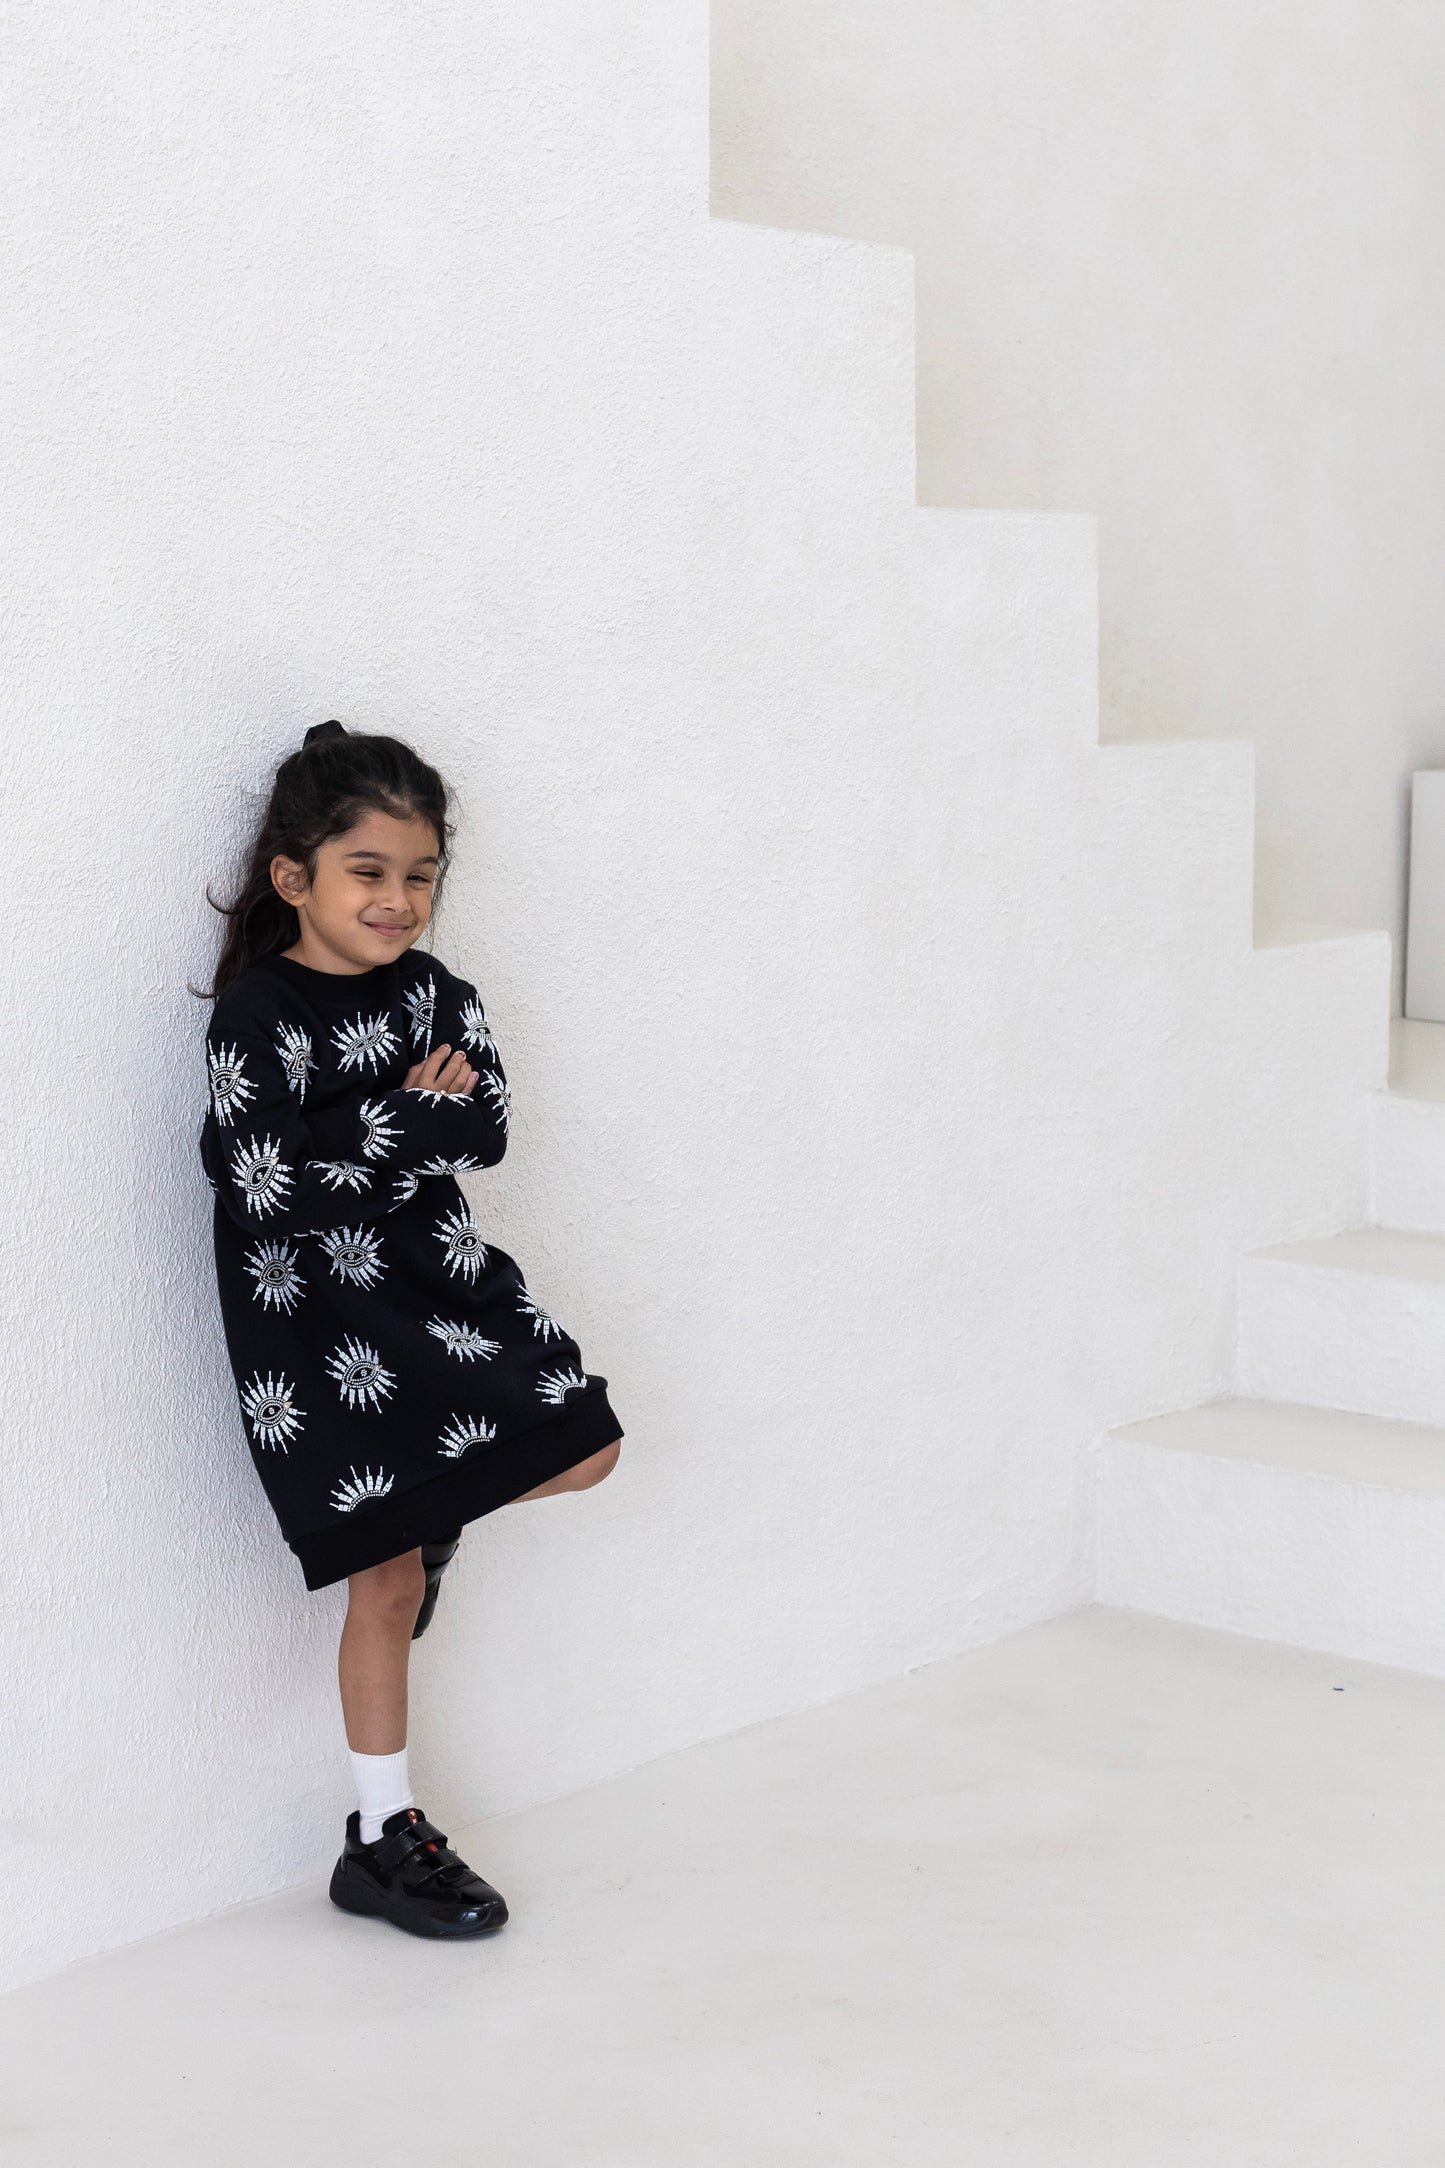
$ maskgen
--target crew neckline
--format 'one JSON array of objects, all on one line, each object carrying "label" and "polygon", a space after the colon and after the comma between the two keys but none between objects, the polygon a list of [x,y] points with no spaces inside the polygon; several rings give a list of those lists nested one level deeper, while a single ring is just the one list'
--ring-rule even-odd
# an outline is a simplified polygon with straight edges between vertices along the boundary
[{"label": "crew neckline", "polygon": [[306,965],[280,952],[272,952],[256,960],[261,964],[273,966],[285,972],[294,973],[305,982],[321,982],[338,987],[360,986],[373,982],[396,963],[400,958],[386,959],[359,973],[333,972]]}]

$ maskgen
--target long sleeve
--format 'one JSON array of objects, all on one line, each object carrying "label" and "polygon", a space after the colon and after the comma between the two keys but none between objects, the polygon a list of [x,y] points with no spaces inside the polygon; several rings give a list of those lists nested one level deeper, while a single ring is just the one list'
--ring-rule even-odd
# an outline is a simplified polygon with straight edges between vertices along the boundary
[{"label": "long sleeve", "polygon": [[415,1195],[421,1176],[492,1166],[505,1154],[509,1113],[507,1083],[476,987],[433,964],[410,1007],[414,1047],[393,1052],[394,1072],[443,1042],[466,1053],[479,1078],[469,1095],[399,1085],[355,1092],[322,1108],[306,1106],[309,1071],[315,1066],[310,1037],[282,1014],[265,1014],[253,1005],[239,1017],[216,1014],[206,1035],[210,1098],[201,1138],[202,1165],[229,1216],[249,1231],[315,1233],[383,1218]]},{"label": "long sleeve", "polygon": [[288,1057],[285,1040],[258,1029],[227,1029],[214,1020],[206,1041],[211,1096],[201,1135],[201,1161],[226,1211],[241,1227],[263,1233],[304,1233],[375,1221],[407,1201],[417,1188],[414,1178],[398,1180],[375,1143],[369,1140],[359,1107],[342,1107],[308,1117],[304,1107],[304,1075]]}]

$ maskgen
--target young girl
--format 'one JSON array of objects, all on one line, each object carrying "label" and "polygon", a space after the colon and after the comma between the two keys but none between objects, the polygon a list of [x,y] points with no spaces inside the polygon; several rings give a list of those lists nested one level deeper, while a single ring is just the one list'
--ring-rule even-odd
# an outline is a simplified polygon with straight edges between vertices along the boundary
[{"label": "young girl", "polygon": [[455,1175],[497,1164],[506,1149],[510,1095],[478,990],[417,945],[435,904],[453,833],[442,779],[404,743],[387,735],[352,735],[335,721],[313,726],[278,771],[238,898],[220,909],[229,925],[209,997],[209,1099],[199,1149],[214,1196],[213,1233],[223,1325],[253,1462],[308,1589],[349,1584],[338,1666],[342,1707],[359,1797],[329,1889],[334,1903],[434,1938],[489,1933],[506,1921],[507,1906],[414,1804],[407,1776],[406,1714],[409,1644],[429,1623],[442,1571],[468,1522],[512,1501],[584,1489],[612,1471],[623,1435],[600,1376],[585,1373],[578,1344],[533,1298],[514,1259],[484,1238]]}]

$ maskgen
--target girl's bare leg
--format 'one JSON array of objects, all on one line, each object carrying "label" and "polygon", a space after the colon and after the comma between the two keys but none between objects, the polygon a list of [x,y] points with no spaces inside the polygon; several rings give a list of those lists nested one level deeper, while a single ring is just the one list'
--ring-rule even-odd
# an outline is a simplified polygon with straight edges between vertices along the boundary
[{"label": "girl's bare leg", "polygon": [[338,1674],[348,1747],[357,1753],[394,1754],[406,1745],[408,1665],[412,1630],[426,1585],[420,1547],[349,1576],[347,1612],[338,1653]]},{"label": "girl's bare leg", "polygon": [[[338,1675],[348,1746],[357,1753],[393,1754],[406,1745],[408,1670],[412,1631],[426,1586],[420,1547],[348,1577],[348,1607],[338,1652]],[[590,1488],[611,1472],[620,1453],[620,1439],[520,1497],[528,1499]]]},{"label": "girl's bare leg", "polygon": [[621,1442],[618,1438],[592,1455],[544,1483],[518,1496],[513,1503],[592,1487],[611,1472],[619,1456]]}]

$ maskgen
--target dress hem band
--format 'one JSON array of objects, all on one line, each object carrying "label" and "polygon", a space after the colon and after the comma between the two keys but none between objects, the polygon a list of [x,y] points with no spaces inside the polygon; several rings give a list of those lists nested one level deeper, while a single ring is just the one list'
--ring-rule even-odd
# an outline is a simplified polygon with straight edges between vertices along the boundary
[{"label": "dress hem band", "polygon": [[625,1435],[603,1389],[599,1386],[557,1415],[501,1441],[475,1449],[436,1476],[395,1496],[364,1503],[353,1520],[292,1538],[289,1545],[301,1564],[307,1590],[316,1590],[426,1543],[444,1541],[464,1524],[501,1507]]}]

